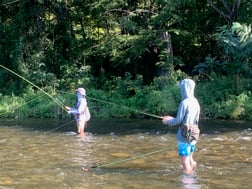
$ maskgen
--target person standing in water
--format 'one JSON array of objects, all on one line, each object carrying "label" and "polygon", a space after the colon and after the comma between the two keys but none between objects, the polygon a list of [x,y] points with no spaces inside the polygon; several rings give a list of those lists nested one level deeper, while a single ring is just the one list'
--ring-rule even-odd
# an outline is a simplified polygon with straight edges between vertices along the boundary
[{"label": "person standing in water", "polygon": [[89,109],[87,105],[86,94],[86,92],[84,88],[79,88],[75,91],[77,92],[77,97],[78,101],[76,107],[72,107],[66,106],[65,107],[69,114],[73,114],[75,118],[77,126],[77,130],[78,136],[83,137],[85,136],[85,132],[84,131],[87,126],[87,122],[89,121],[91,116],[90,115]]},{"label": "person standing in water", "polygon": [[[181,91],[181,101],[177,113],[176,117],[169,116],[164,116],[162,121],[164,125],[173,126],[179,126],[178,132],[176,137],[178,142],[178,153],[181,158],[183,169],[186,173],[191,173],[196,166],[196,163],[193,158],[193,154],[195,150],[195,145],[198,139],[199,135],[199,130],[198,126],[200,113],[200,106],[197,100],[194,95],[195,83],[192,79],[185,79],[180,82],[179,86]],[[186,131],[186,134],[183,132]],[[191,126],[189,127],[186,126]]]}]

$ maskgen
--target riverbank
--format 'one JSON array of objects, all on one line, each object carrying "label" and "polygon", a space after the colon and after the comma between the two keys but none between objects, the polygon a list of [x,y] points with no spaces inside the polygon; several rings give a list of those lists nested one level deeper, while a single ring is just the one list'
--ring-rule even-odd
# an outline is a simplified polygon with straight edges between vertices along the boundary
[{"label": "riverbank", "polygon": [[[154,83],[149,86],[139,86],[135,85],[127,86],[127,83],[124,83],[117,86],[112,86],[107,90],[87,89],[87,99],[92,118],[103,119],[120,119],[125,118],[136,119],[152,119],[169,114],[175,116],[180,100],[180,92],[175,83]],[[195,94],[199,101],[201,106],[201,118],[206,119],[244,120],[252,120],[252,98],[250,90],[250,80],[243,80],[243,85],[248,87],[243,89],[240,93],[236,94],[232,82],[227,79],[223,80],[220,79],[218,82],[199,82],[196,87]],[[59,118],[63,119],[72,117],[63,109],[64,105],[71,106],[76,106],[76,95],[74,89],[67,91],[57,90],[53,88],[47,87],[47,93],[50,94],[50,98],[39,90],[35,90],[29,87],[22,94],[0,95],[0,118],[16,118],[20,119],[31,118]]]}]

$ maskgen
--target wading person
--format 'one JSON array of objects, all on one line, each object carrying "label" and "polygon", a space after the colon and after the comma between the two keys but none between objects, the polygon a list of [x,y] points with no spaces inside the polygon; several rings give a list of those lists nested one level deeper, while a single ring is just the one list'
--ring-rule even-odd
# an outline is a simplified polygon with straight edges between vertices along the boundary
[{"label": "wading person", "polygon": [[76,107],[71,107],[65,106],[65,107],[69,114],[73,114],[75,118],[77,126],[77,130],[78,136],[82,137],[86,136],[85,135],[84,129],[87,127],[87,123],[90,119],[90,114],[89,109],[87,105],[86,96],[86,92],[84,88],[79,88],[75,91],[77,92],[77,97],[78,101]]},{"label": "wading person", "polygon": [[200,106],[197,99],[194,97],[194,93],[195,83],[192,79],[185,79],[180,82],[179,86],[181,91],[181,101],[177,113],[176,117],[168,116],[164,116],[162,121],[164,125],[173,126],[179,126],[178,131],[176,136],[178,143],[178,153],[181,158],[183,169],[186,173],[191,173],[196,166],[196,163],[193,158],[193,154],[195,150],[195,145],[199,137],[200,132],[198,126],[200,111]]}]

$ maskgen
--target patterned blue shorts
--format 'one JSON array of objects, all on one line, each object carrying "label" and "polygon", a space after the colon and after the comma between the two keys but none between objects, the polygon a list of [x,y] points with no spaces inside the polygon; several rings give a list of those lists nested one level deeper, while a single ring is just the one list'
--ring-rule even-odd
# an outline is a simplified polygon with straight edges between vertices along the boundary
[{"label": "patterned blue shorts", "polygon": [[195,145],[190,144],[188,143],[178,142],[178,152],[179,156],[188,156],[193,152],[195,151]]}]

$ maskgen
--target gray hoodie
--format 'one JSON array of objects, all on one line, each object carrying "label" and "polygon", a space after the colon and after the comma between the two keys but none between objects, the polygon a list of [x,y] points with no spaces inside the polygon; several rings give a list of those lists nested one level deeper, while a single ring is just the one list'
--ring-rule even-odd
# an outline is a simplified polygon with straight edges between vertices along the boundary
[{"label": "gray hoodie", "polygon": [[[200,111],[200,106],[197,99],[194,97],[194,93],[195,83],[193,80],[189,79],[185,79],[180,82],[179,86],[181,90],[181,96],[182,100],[179,106],[176,117],[166,122],[170,126],[179,126],[183,123],[184,124],[188,124],[198,126]],[[177,140],[181,142],[187,142],[185,138],[181,135],[181,131],[180,126],[177,133]]]}]

